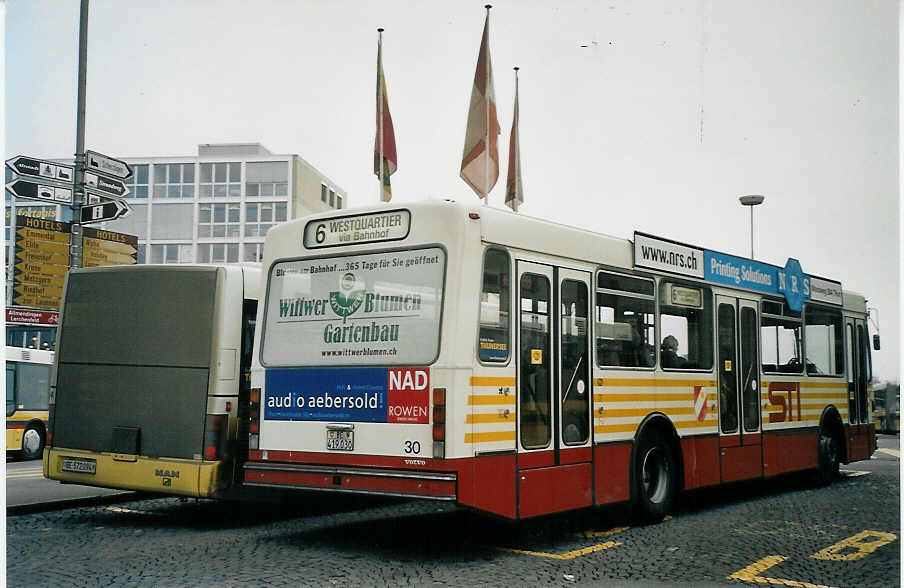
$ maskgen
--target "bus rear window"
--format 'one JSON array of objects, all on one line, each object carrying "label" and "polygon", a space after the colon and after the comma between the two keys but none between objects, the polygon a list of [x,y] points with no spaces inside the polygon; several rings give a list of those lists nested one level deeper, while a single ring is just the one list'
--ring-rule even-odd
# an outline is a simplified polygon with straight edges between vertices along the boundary
[{"label": "bus rear window", "polygon": [[446,255],[440,247],[278,262],[270,268],[260,361],[267,366],[425,365],[434,362],[438,354]]}]

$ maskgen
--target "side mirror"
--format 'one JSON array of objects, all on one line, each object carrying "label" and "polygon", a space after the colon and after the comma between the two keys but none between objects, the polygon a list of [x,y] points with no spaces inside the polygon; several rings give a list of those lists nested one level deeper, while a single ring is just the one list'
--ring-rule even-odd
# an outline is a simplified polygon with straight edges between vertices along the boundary
[{"label": "side mirror", "polygon": [[878,350],[877,351],[881,349],[880,342],[880,335],[878,334],[874,334],[873,337],[873,346],[874,350]]}]

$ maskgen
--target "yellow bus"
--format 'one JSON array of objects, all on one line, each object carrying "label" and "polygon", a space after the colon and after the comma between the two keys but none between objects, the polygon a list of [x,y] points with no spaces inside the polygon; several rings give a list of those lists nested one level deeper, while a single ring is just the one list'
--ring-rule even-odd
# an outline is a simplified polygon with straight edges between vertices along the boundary
[{"label": "yellow bus", "polygon": [[782,267],[637,232],[632,239],[617,238],[485,206],[433,201],[322,213],[270,229],[264,248],[262,294],[252,379],[249,459],[244,465],[245,485],[407,497],[446,501],[515,520],[610,503],[628,502],[645,521],[663,518],[680,491],[813,469],[825,483],[837,476],[840,464],[869,458],[877,445],[866,396],[871,367],[864,296],[845,291],[839,281],[808,275],[792,257]]},{"label": "yellow bus", "polygon": [[223,497],[235,489],[235,465],[244,459],[246,434],[239,435],[242,406],[247,408],[248,383],[260,274],[259,265],[134,265],[71,270],[63,294],[50,408],[50,426],[44,463],[44,476],[62,482],[199,497]]},{"label": "yellow bus", "polygon": [[6,346],[6,444],[7,454],[21,457],[29,460],[41,458],[44,449],[47,431],[51,371],[54,355],[52,351]]}]

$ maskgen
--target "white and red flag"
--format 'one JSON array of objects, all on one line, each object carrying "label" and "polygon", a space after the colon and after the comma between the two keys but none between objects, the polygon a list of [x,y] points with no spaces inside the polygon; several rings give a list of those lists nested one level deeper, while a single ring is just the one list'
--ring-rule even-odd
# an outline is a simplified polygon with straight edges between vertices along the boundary
[{"label": "white and red flag", "polygon": [[512,208],[516,213],[519,205],[523,203],[523,191],[520,158],[520,147],[518,126],[519,122],[518,83],[518,68],[514,67],[516,79],[513,119],[509,144],[509,155],[506,188],[505,204]]},{"label": "white and red flag", "polygon": [[393,125],[389,110],[386,86],[382,63],[382,27],[378,31],[377,79],[376,88],[377,103],[376,118],[376,134],[374,152],[374,172],[380,180],[381,186],[381,200],[388,203],[391,199],[391,192],[390,175],[397,170],[397,156]]},{"label": "white and red flag", "polygon": [[486,198],[498,179],[499,169],[497,138],[500,133],[500,127],[497,116],[489,46],[489,4],[478,58],[470,104],[460,177],[482,198]]}]

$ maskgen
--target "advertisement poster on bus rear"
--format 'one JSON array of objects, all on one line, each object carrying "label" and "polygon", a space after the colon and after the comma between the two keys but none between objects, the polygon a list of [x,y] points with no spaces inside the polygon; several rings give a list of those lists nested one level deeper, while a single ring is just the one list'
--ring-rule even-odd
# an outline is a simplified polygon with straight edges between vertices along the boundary
[{"label": "advertisement poster on bus rear", "polygon": [[419,249],[278,262],[270,268],[261,354],[261,360],[265,367],[322,367],[430,365],[438,355],[446,254],[439,246]]}]

